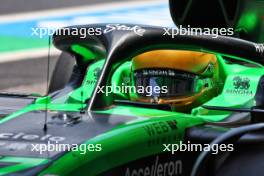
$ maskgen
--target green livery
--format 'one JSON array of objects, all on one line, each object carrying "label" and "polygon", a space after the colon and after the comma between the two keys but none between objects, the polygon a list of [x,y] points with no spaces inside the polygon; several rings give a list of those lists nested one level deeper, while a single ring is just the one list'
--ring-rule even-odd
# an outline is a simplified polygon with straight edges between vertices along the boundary
[{"label": "green livery", "polygon": [[[114,61],[110,58],[104,59],[94,53],[90,55],[89,47],[82,48],[80,44],[74,42],[74,47],[69,46],[72,53],[77,55],[76,59],[80,59],[77,63],[88,66],[76,78],[83,77],[78,86],[73,86],[74,79],[69,82],[68,86],[72,85],[72,89],[65,88],[52,93],[46,97],[21,97],[21,99],[29,99],[33,100],[27,106],[2,118],[0,132],[1,147],[0,172],[3,175],[15,173],[19,175],[133,175],[143,170],[147,174],[156,172],[151,162],[156,161],[163,169],[163,174],[170,171],[164,166],[169,163],[173,169],[172,175],[189,175],[192,167],[200,152],[195,152],[191,155],[187,152],[180,152],[173,155],[169,152],[164,152],[164,144],[177,144],[186,141],[186,137],[193,139],[189,131],[206,124],[211,124],[222,128],[219,133],[225,132],[241,120],[247,119],[247,115],[243,115],[238,119],[233,117],[239,115],[229,111],[217,110],[212,110],[206,107],[247,108],[256,106],[256,97],[261,80],[264,73],[262,63],[257,60],[248,61],[238,55],[234,60],[231,55],[227,58],[228,53],[223,55],[221,51],[216,56],[219,66],[219,78],[218,85],[210,85],[218,87],[218,95],[214,97],[202,105],[194,108],[189,113],[177,112],[169,110],[163,110],[154,105],[134,104],[128,99],[131,95],[116,91],[114,95],[102,96],[100,100],[111,97],[112,105],[102,103],[99,107],[87,111],[92,102],[96,102],[96,96],[107,93],[97,93],[98,81],[108,77],[107,71],[103,72],[108,62]],[[128,59],[119,57],[119,65],[111,75],[106,84],[129,85],[135,84],[130,79],[132,62]],[[69,151],[32,151],[33,146],[47,145],[51,143],[56,144],[78,144],[78,147]],[[60,40],[69,43],[60,36],[54,36],[54,45],[60,47]],[[152,28],[143,26],[146,30],[145,35],[161,28]],[[83,151],[83,144],[90,147],[89,151]],[[42,130],[47,117],[47,130]],[[143,161],[149,161],[150,165],[142,164],[138,165]],[[225,127],[222,123],[231,125]],[[228,38],[231,42],[236,39]]]},{"label": "green livery", "polygon": [[[59,29],[52,37],[53,45],[64,53],[71,54],[71,59],[75,59],[75,65],[69,82],[60,89],[50,91],[47,96],[40,97],[34,95],[0,94],[0,101],[9,103],[7,107],[1,107],[0,116],[0,175],[38,175],[43,176],[72,175],[131,176],[150,175],[148,176],[197,175],[258,175],[262,173],[263,147],[263,132],[264,82],[264,45],[231,37],[220,36],[216,38],[206,35],[177,35],[173,37],[164,33],[165,28],[130,24],[96,24],[94,25],[74,26]],[[213,55],[217,64],[209,63],[201,74],[194,74],[189,72],[179,73],[172,69],[146,70],[142,69],[136,70],[135,58],[149,52],[165,50],[194,52]],[[183,95],[173,97],[173,104],[167,99],[170,92],[174,96],[178,93],[187,92],[189,97],[194,97],[203,89],[212,91],[201,95],[198,103],[193,105],[191,109],[171,108],[177,105],[176,100]],[[124,92],[122,88],[140,84],[160,86],[160,83],[173,87],[168,94],[150,91],[150,97],[138,92]],[[96,30],[100,29],[100,35],[90,35],[85,38],[70,32],[76,29]],[[194,150],[192,143],[196,146],[210,146],[207,151],[203,147],[199,150]],[[179,65],[187,61],[187,56],[178,61]],[[62,72],[61,79],[68,70],[58,67]],[[148,65],[140,64],[147,67],[155,62],[154,56]],[[62,35],[65,29],[69,31],[69,35]],[[59,84],[61,80],[56,80],[50,84]],[[166,28],[166,32],[173,32],[172,28]],[[23,105],[17,109],[17,101]],[[186,107],[190,99],[185,99]],[[205,61],[200,59],[197,65]],[[165,65],[166,60],[158,65]],[[192,84],[185,85],[186,80]],[[165,55],[161,59],[169,59]],[[62,61],[69,59],[61,57]],[[218,79],[211,79],[214,75]],[[120,89],[113,89],[113,85]],[[172,82],[170,77],[175,77]],[[176,63],[173,67],[179,67]],[[182,90],[179,86],[185,86]]]}]

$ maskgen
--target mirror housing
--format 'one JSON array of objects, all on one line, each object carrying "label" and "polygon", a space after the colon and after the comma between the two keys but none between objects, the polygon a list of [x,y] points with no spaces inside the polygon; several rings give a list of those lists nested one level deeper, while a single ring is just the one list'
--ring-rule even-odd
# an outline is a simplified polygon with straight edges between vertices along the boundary
[{"label": "mirror housing", "polygon": [[171,15],[173,20],[176,25],[182,25],[186,28],[189,24],[190,27],[209,28],[233,28],[236,32],[235,36],[243,39],[251,41],[260,43],[264,43],[264,0],[216,0],[218,1],[206,0],[201,1],[199,0],[169,0],[170,8]]}]

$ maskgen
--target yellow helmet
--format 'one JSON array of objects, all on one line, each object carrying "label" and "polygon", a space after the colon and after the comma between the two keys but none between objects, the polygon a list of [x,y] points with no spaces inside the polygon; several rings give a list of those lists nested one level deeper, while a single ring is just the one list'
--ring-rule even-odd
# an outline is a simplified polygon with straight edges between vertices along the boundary
[{"label": "yellow helmet", "polygon": [[207,101],[216,95],[216,87],[215,85],[218,79],[218,64],[216,56],[212,54],[191,51],[171,50],[156,50],[141,54],[132,59],[132,79],[137,89],[140,87],[160,87],[159,92],[155,92],[153,88],[151,93],[147,95],[146,92],[140,93],[138,90],[136,94],[130,96],[133,101],[149,103],[166,104],[170,105],[173,110],[185,112],[196,106],[198,106]]}]

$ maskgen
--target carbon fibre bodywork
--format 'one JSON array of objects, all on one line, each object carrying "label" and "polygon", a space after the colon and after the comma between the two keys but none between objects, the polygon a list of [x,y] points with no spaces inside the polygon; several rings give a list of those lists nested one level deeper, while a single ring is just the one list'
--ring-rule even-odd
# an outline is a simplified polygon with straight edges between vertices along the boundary
[{"label": "carbon fibre bodywork", "polygon": [[[204,107],[250,108],[256,106],[256,102],[261,102],[262,99],[258,100],[262,77],[264,73],[263,67],[264,53],[256,48],[263,47],[255,43],[227,37],[220,37],[214,40],[209,36],[178,36],[174,38],[164,35],[164,28],[122,24],[128,28],[138,27],[143,31],[142,36],[130,30],[116,30],[96,36],[88,36],[84,39],[74,35],[66,36],[54,35],[53,42],[56,47],[75,56],[78,73],[76,79],[83,78],[82,84],[72,89],[66,86],[67,91],[62,89],[46,97],[36,98],[27,106],[4,117],[0,122],[0,175],[136,175],[144,173],[146,175],[157,175],[158,171],[162,175],[190,175],[191,170],[200,152],[177,152],[173,154],[164,151],[164,144],[176,144],[189,141],[204,143],[209,143],[214,139],[239,125],[251,124],[252,113],[234,113],[229,111],[211,110]],[[135,55],[155,49],[175,49],[210,52],[216,55],[220,66],[221,79],[218,83],[218,95],[201,106],[195,108],[189,113],[172,112],[161,105],[149,104],[142,104],[125,100],[129,100],[128,95],[116,94],[106,94],[98,91],[98,86],[105,86],[122,81],[121,76],[130,74],[130,61]],[[38,144],[45,144],[49,142],[60,144],[78,145],[101,144],[101,151],[90,151],[83,153],[80,147],[77,151],[51,152],[39,153],[32,148]],[[258,143],[262,141],[262,136],[258,134],[252,134],[241,139],[242,143]],[[100,28],[104,32],[108,24],[77,26],[67,28],[70,30],[85,28]],[[213,165],[218,165],[214,172],[223,164],[216,161]],[[47,130],[42,130],[47,117]],[[261,166],[256,164],[256,173]],[[232,59],[240,60],[239,64]]]}]

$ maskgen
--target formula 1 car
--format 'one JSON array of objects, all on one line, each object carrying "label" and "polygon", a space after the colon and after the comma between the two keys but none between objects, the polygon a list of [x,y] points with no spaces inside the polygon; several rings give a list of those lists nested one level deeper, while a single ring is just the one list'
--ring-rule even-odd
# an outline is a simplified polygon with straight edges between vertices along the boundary
[{"label": "formula 1 car", "polygon": [[[54,46],[62,51],[71,55],[76,61],[70,80],[64,88],[55,91],[44,97],[34,97],[33,95],[1,94],[1,101],[11,102],[9,107],[1,109],[0,132],[0,175],[41,175],[45,176],[66,175],[121,175],[130,176],[149,175],[153,176],[192,175],[261,175],[263,169],[264,141],[263,133],[264,127],[263,119],[264,93],[264,45],[231,37],[220,36],[214,39],[211,35],[173,35],[174,28],[167,28],[128,24],[97,24],[95,25],[73,26],[59,29],[52,38]],[[85,38],[79,35],[83,29],[91,31],[99,31],[99,34],[89,35]],[[18,100],[21,109],[13,108]],[[64,35],[66,30],[71,35]]]}]

